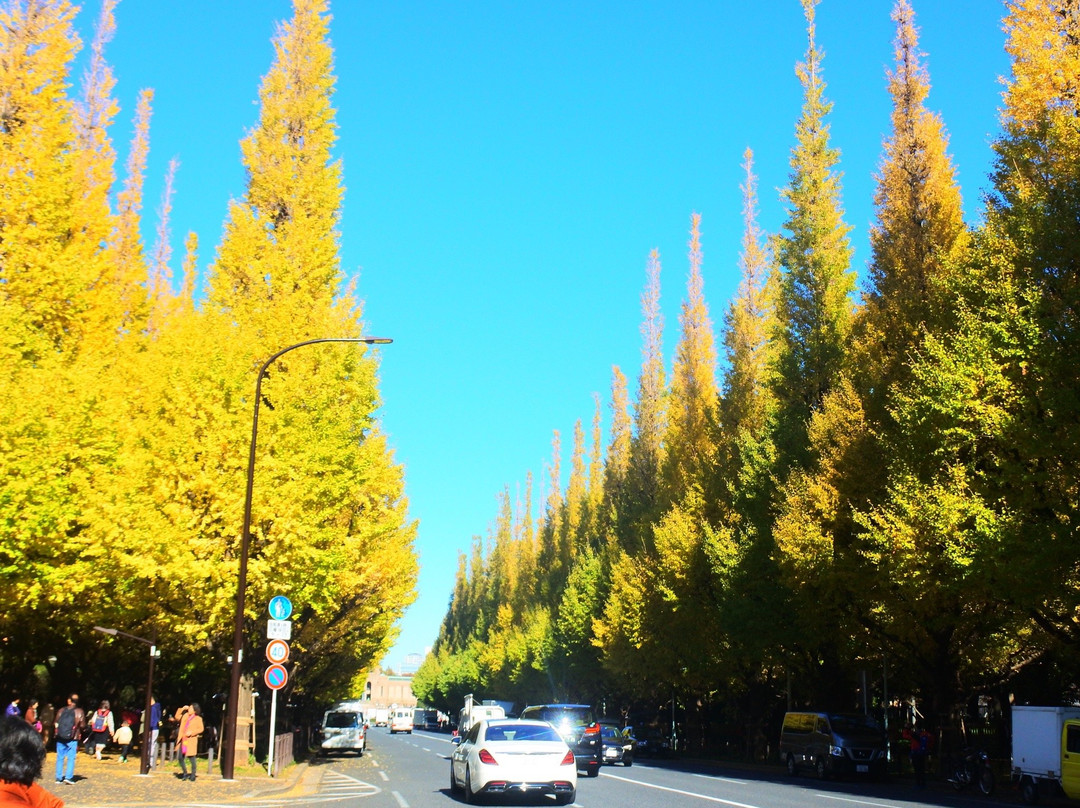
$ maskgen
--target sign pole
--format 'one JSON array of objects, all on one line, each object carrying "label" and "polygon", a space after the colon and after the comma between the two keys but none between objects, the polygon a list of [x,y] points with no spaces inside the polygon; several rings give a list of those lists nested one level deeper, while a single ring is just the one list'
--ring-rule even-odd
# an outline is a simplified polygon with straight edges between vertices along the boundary
[{"label": "sign pole", "polygon": [[288,673],[281,663],[287,661],[289,654],[289,646],[286,641],[291,638],[291,622],[289,618],[293,612],[292,602],[285,596],[279,595],[272,598],[268,606],[270,617],[267,627],[268,644],[266,650],[267,660],[272,663],[266,670],[264,682],[272,690],[268,752],[268,775],[274,777],[274,760],[277,734],[276,729],[277,701],[278,690],[284,686],[288,679]]},{"label": "sign pole", "polygon": [[274,755],[276,743],[276,725],[277,699],[278,689],[272,690],[270,720],[268,759],[268,772],[269,776],[274,777]]}]

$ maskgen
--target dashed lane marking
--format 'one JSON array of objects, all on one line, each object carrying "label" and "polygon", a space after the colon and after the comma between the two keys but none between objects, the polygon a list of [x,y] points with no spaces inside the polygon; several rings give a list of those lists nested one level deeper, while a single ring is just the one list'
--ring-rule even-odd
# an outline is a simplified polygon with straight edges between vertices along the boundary
[{"label": "dashed lane marking", "polygon": [[759,808],[759,806],[725,799],[695,792],[653,784],[634,779],[601,772],[601,776],[607,777],[640,786],[666,792],[692,797],[719,804],[731,806],[735,808]]}]

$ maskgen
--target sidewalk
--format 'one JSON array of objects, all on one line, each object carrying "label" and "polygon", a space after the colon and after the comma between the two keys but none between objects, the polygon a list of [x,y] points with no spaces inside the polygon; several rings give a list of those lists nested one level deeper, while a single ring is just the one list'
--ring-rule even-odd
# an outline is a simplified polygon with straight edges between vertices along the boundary
[{"label": "sidewalk", "polygon": [[315,791],[322,772],[303,763],[290,766],[280,778],[270,778],[266,773],[237,775],[235,781],[227,782],[222,779],[216,760],[213,773],[206,774],[207,761],[202,759],[196,782],[178,779],[179,767],[176,763],[162,764],[145,776],[139,776],[140,764],[138,757],[129,758],[128,763],[120,763],[117,754],[107,755],[100,762],[92,756],[79,752],[76,762],[73,786],[55,783],[55,753],[48,753],[39,784],[59,797],[71,808],[107,808],[111,806],[168,806],[186,803],[220,803],[254,799],[273,794],[296,796]]}]

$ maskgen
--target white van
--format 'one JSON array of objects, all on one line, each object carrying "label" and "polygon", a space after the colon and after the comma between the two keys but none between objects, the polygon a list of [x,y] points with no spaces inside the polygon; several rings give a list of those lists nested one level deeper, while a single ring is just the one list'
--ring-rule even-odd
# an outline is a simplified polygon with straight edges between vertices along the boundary
[{"label": "white van", "polygon": [[325,713],[321,730],[320,754],[325,755],[338,752],[353,751],[362,756],[366,749],[366,741],[368,725],[362,711],[351,705],[339,705]]},{"label": "white van", "polygon": [[391,735],[399,732],[412,733],[414,727],[413,718],[413,710],[404,708],[395,708],[392,712],[389,726]]}]

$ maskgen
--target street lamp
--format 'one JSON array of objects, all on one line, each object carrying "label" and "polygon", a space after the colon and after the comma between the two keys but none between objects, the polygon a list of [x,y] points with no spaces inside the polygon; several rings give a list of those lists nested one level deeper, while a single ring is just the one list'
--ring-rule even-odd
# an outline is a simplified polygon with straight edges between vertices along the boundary
[{"label": "street lamp", "polygon": [[154,632],[154,639],[150,640],[113,628],[94,626],[94,630],[113,636],[121,635],[149,645],[150,649],[145,705],[142,719],[143,727],[143,736],[140,765],[140,775],[149,775],[150,765],[150,748],[152,740],[152,729],[150,721],[154,666],[155,660],[161,654],[156,647],[156,628]]},{"label": "street lamp", "polygon": [[247,471],[245,499],[234,624],[233,662],[231,668],[221,755],[222,773],[224,780],[233,780],[234,774],[237,720],[243,645],[243,624],[245,604],[247,567],[250,542],[251,511],[259,411],[261,399],[261,385],[268,368],[277,358],[290,351],[308,345],[324,343],[342,343],[389,344],[393,339],[363,336],[355,338],[326,338],[309,340],[289,346],[272,355],[261,367],[257,377],[251,439]]}]

